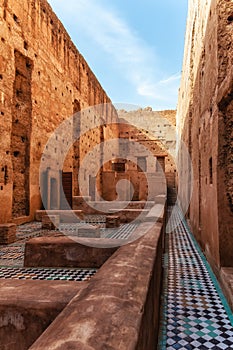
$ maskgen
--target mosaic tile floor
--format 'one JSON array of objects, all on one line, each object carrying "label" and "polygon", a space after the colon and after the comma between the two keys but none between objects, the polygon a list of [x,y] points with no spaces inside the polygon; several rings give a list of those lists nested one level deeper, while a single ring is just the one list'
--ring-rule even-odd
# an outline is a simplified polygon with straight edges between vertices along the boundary
[{"label": "mosaic tile floor", "polygon": [[[49,231],[41,228],[41,222],[33,222],[24,224],[17,227],[17,234],[16,232],[17,241],[14,243],[6,246],[4,245],[0,245],[0,279],[1,277],[2,267],[9,268],[23,268],[24,253],[25,245],[26,241],[30,239],[36,237],[47,236],[61,236],[65,234],[75,236],[78,231],[79,226],[83,226],[85,224],[100,225],[101,229],[101,237],[116,239],[127,239],[138,225],[132,224],[128,224],[122,225],[118,228],[114,229],[105,229],[106,216],[102,215],[87,215],[84,220],[79,223],[75,224],[70,223],[68,224],[60,224],[60,230],[63,232],[59,232],[59,230]],[[15,272],[12,270],[12,275]],[[43,271],[40,272],[43,274]]]},{"label": "mosaic tile floor", "polygon": [[121,225],[119,228],[111,229],[105,229],[103,232],[102,236],[106,238],[117,239],[128,239],[132,233],[139,225],[140,224],[123,224],[125,225]]},{"label": "mosaic tile floor", "polygon": [[181,221],[181,213],[177,207],[176,212],[170,223],[171,233],[169,227],[166,234],[166,251],[164,255],[164,279],[162,305],[162,315],[160,335],[158,349],[162,350],[166,349],[171,350],[176,349],[185,350],[197,349],[204,350],[208,349],[217,350],[227,350],[233,349],[233,315],[223,295],[216,279],[206,260],[189,230],[185,221]]},{"label": "mosaic tile floor", "polygon": [[23,267],[24,252],[25,246],[26,241],[32,238],[42,236],[57,236],[61,235],[59,231],[54,231],[42,230],[40,222],[33,222],[17,226],[16,239],[18,240],[14,243],[9,245],[0,245],[0,266],[12,266]]},{"label": "mosaic tile floor", "polygon": [[34,237],[45,236],[59,236],[64,235],[58,231],[54,231],[42,230],[40,222],[32,222],[30,223],[24,224],[17,227],[17,234],[16,232],[17,241],[14,243],[6,246],[4,245],[0,245],[0,279],[17,279],[48,280],[57,280],[80,281],[85,281],[90,279],[97,271],[96,269],[85,269],[63,268],[23,268],[24,254],[25,244],[27,240]]},{"label": "mosaic tile floor", "polygon": [[78,228],[84,225],[82,224],[88,223],[92,225],[98,225],[100,226],[101,236],[102,238],[121,239],[128,239],[132,233],[138,226],[140,224],[122,224],[120,227],[107,229],[105,227],[105,223],[104,219],[98,219],[100,218],[95,219],[93,214],[92,218],[87,221],[74,224],[60,224],[60,230],[68,235],[74,235],[78,234]]},{"label": "mosaic tile floor", "polygon": [[17,279],[24,280],[28,279],[35,280],[57,280],[78,281],[86,281],[90,279],[97,271],[96,269],[77,269],[55,268],[24,268],[4,267],[0,267],[0,279]]}]

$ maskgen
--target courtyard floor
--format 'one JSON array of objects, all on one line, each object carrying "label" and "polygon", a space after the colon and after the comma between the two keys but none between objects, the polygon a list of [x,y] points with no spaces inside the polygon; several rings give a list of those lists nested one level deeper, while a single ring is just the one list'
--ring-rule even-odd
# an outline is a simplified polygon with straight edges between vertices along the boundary
[{"label": "courtyard floor", "polygon": [[[6,246],[4,245],[0,245],[0,279],[17,279],[48,280],[58,280],[81,281],[89,280],[97,271],[97,269],[83,268],[29,268],[31,267],[24,268],[24,255],[25,243],[31,238],[47,236],[58,237],[66,234],[69,236],[75,236],[78,232],[79,224],[60,224],[60,229],[63,233],[59,232],[59,230],[50,231],[41,229],[41,222],[32,222],[18,226],[16,235],[17,239],[16,242]],[[123,239],[127,239],[138,225],[136,224],[128,224],[122,225],[118,228],[114,229],[105,229],[105,225],[106,217],[102,215],[87,215],[84,221],[80,222],[80,225],[89,224],[101,226],[101,237],[116,239],[120,238]]]},{"label": "courtyard floor", "polygon": [[[165,239],[166,247],[163,259],[164,273],[162,298],[160,335],[158,349],[162,350],[185,349],[189,350],[196,349],[228,350],[233,349],[233,315],[213,273],[181,214],[180,209],[176,208],[174,214],[170,220]],[[68,224],[61,224],[60,229],[64,232],[43,230],[39,221],[17,226],[17,242],[6,246],[0,246],[0,279],[64,280],[71,281],[87,281],[96,273],[98,269],[82,268],[23,268],[25,243],[31,238],[45,236],[60,236],[66,233],[70,236],[77,233],[78,225]],[[138,225],[134,224],[125,224],[116,229],[105,229],[105,216],[88,216],[80,225],[86,224],[101,225],[101,237],[127,239]],[[169,215],[174,208],[171,207],[167,210]]]},{"label": "courtyard floor", "polygon": [[[171,350],[177,349],[184,350],[198,349],[203,350],[209,349],[216,350],[222,349],[227,350],[233,349],[233,315],[229,307],[217,281],[210,267],[195,240],[186,223],[182,218],[180,210],[175,207],[175,214],[169,223],[166,235],[166,250],[164,256],[164,275],[162,299],[162,317],[159,344],[158,349],[162,350],[166,349]],[[171,206],[168,210],[170,215],[172,209]]]}]

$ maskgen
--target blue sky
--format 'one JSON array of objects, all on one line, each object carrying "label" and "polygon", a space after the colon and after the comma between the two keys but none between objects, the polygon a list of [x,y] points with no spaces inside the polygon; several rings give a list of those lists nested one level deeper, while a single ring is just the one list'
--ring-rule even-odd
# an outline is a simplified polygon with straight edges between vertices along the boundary
[{"label": "blue sky", "polygon": [[84,57],[111,99],[113,103],[123,103],[132,104],[142,107],[151,106],[154,110],[175,109],[176,105],[183,57],[183,51],[188,0],[75,0],[48,0],[54,11],[60,19],[80,52]]}]

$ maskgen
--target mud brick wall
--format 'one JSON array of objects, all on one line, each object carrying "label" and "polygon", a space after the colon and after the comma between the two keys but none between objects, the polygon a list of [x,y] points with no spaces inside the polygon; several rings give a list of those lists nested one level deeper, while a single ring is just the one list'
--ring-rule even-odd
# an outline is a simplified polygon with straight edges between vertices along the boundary
[{"label": "mud brick wall", "polygon": [[[233,73],[232,69],[233,57],[232,43],[233,29],[233,3],[229,0],[220,0],[196,1],[190,0],[186,34],[185,48],[182,75],[177,112],[177,129],[191,156],[193,169],[193,191],[188,215],[193,230],[212,266],[217,271],[222,266],[233,266],[233,241],[231,232],[233,228],[233,213],[232,198],[233,194],[232,179],[232,121]],[[190,190],[182,185],[182,177],[180,184],[181,192],[181,203],[187,196]],[[184,169],[186,161],[181,153],[179,153],[179,162],[180,168]],[[189,176],[189,169],[184,176]]]},{"label": "mud brick wall", "polygon": [[119,110],[118,112],[119,118],[125,119],[128,123],[132,125],[139,130],[137,130],[136,135],[132,135],[132,137],[142,138],[141,139],[143,142],[143,135],[146,135],[148,141],[146,147],[149,147],[154,153],[159,152],[159,148],[161,148],[167,156],[165,162],[165,172],[170,173],[174,173],[176,169],[175,162],[174,163],[176,144],[176,111],[172,110],[158,111],[154,111],[149,107],[133,111],[126,112],[125,110]]},{"label": "mud brick wall", "polygon": [[[161,170],[165,171],[165,157],[168,155],[157,139],[148,137],[149,131],[136,128],[134,125],[130,124],[123,118],[119,118],[119,123],[118,127],[120,140],[119,145],[119,157],[112,157],[113,161],[105,162],[103,175],[104,177],[104,182],[108,187],[104,190],[103,197],[106,200],[115,200],[117,196],[116,190],[118,181],[123,179],[130,181],[131,185],[126,185],[125,189],[120,197],[124,196],[119,200],[129,200],[130,197],[134,201],[149,199],[148,198],[148,185],[146,177],[146,173],[161,175]],[[129,113],[123,112],[123,113],[127,114]]]},{"label": "mud brick wall", "polygon": [[[85,60],[75,47],[61,23],[55,15],[46,0],[0,0],[0,140],[1,144],[0,157],[0,202],[6,204],[0,207],[0,222],[4,223],[18,217],[33,218],[35,210],[41,208],[41,200],[39,190],[39,167],[42,153],[49,137],[60,123],[70,117],[73,113],[87,108],[95,104],[109,103],[110,99],[106,94]],[[101,128],[96,128],[90,140],[84,137],[82,149],[71,149],[66,158],[63,171],[72,172],[79,167],[79,157],[86,149],[90,149],[101,137]],[[85,114],[80,116],[80,127],[88,127],[92,120],[92,115],[88,121]],[[73,173],[74,191],[78,192]],[[66,142],[64,138],[56,142]],[[106,110],[102,117],[106,119]],[[114,115],[114,110],[108,114]],[[57,147],[54,143],[54,153]]]},{"label": "mud brick wall", "polygon": [[13,183],[13,211],[12,209],[13,216],[24,216],[29,215],[29,180],[30,158],[30,147],[32,123],[32,104],[31,89],[32,61],[23,55],[19,51],[15,51],[15,75],[13,96],[12,115],[11,144],[11,148],[12,162],[15,181]]}]

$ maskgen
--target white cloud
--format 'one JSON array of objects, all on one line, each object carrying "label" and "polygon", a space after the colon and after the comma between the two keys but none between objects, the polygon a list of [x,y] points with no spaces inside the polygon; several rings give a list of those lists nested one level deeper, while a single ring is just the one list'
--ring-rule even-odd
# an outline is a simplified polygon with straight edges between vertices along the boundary
[{"label": "white cloud", "polygon": [[177,73],[165,79],[160,81],[161,84],[165,84],[165,85],[178,80],[179,81],[181,77],[181,74],[179,73]]},{"label": "white cloud", "polygon": [[154,83],[149,82],[145,82],[140,85],[137,90],[139,95],[152,98],[155,101],[153,107],[155,109],[162,109],[171,108],[172,103],[176,103],[177,97],[177,92],[179,88],[180,80],[180,74],[176,74],[167,78]]},{"label": "white cloud", "polygon": [[158,62],[158,58],[153,50],[140,38],[139,34],[134,31],[120,15],[115,11],[92,0],[70,0],[66,2],[59,0],[48,0],[54,8],[59,9],[62,13],[71,18],[72,24],[76,26],[77,30],[77,34],[83,32],[98,44],[99,49],[103,51],[113,58],[111,64],[118,68],[119,74],[123,75],[134,88],[136,93],[140,96],[144,97],[149,102],[152,98],[164,103],[173,99],[173,105],[176,99],[180,76],[176,74],[162,80]]}]

